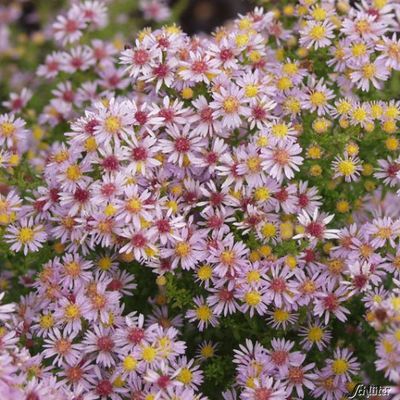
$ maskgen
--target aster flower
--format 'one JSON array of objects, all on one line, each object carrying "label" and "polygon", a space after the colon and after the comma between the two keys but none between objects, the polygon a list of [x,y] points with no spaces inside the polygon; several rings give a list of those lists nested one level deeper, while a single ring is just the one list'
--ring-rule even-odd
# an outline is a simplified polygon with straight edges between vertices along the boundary
[{"label": "aster flower", "polygon": [[326,225],[334,218],[334,215],[327,215],[324,213],[319,214],[319,210],[317,207],[311,217],[304,209],[298,218],[299,223],[304,227],[304,232],[294,236],[293,239],[297,239],[306,238],[315,244],[318,240],[336,238],[338,234],[339,230],[335,229],[326,229]]},{"label": "aster flower", "polygon": [[262,165],[264,169],[266,169],[271,177],[276,179],[280,182],[282,182],[284,178],[291,179],[294,175],[294,171],[299,171],[299,165],[301,165],[303,161],[303,157],[299,156],[302,150],[298,143],[290,142],[281,143],[281,142],[270,148],[266,148],[261,150]]},{"label": "aster flower", "polygon": [[4,238],[7,243],[11,244],[10,249],[18,252],[22,250],[25,256],[30,252],[36,252],[42,247],[42,243],[46,242],[47,235],[44,229],[43,225],[35,224],[33,218],[23,218],[16,224],[11,225],[7,228],[7,232]]},{"label": "aster flower", "polygon": [[197,321],[199,331],[202,331],[210,325],[212,326],[216,326],[218,322],[217,318],[210,306],[205,302],[204,298],[198,296],[193,299],[195,308],[187,310],[186,317],[190,322]]}]

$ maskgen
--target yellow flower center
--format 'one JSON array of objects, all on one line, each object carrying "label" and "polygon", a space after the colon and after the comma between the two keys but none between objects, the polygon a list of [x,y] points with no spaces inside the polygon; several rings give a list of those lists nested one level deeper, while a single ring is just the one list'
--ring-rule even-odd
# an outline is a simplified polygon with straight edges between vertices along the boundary
[{"label": "yellow flower center", "polygon": [[123,359],[123,367],[125,371],[132,371],[136,369],[138,362],[136,359],[129,355]]},{"label": "yellow flower center", "polygon": [[321,106],[325,104],[326,104],[326,97],[324,93],[319,91],[316,91],[312,93],[310,97],[310,102],[315,106]]},{"label": "yellow flower center", "polygon": [[351,50],[353,56],[358,57],[362,56],[366,53],[367,49],[366,45],[363,43],[358,43],[353,45]]},{"label": "yellow flower center", "polygon": [[309,35],[313,40],[320,40],[324,38],[326,34],[326,28],[320,25],[316,25],[310,30]]},{"label": "yellow flower center", "polygon": [[104,125],[107,132],[114,134],[118,132],[121,128],[121,122],[119,118],[115,116],[110,116],[106,118]]},{"label": "yellow flower center", "polygon": [[80,311],[78,306],[74,304],[69,304],[65,309],[64,314],[66,318],[71,320],[76,319],[79,317],[80,317]]},{"label": "yellow flower center", "polygon": [[261,161],[260,157],[256,156],[253,156],[248,158],[246,163],[248,167],[251,172],[259,172],[261,169]]},{"label": "yellow flower center", "polygon": [[78,165],[74,164],[75,165],[71,165],[67,168],[66,173],[67,178],[72,181],[77,181],[82,175],[82,173],[80,168]]},{"label": "yellow flower center", "polygon": [[348,371],[349,366],[347,361],[344,359],[342,359],[338,358],[340,359],[335,359],[332,364],[332,370],[335,375],[341,375]]},{"label": "yellow flower center", "polygon": [[12,123],[8,122],[2,122],[4,123],[0,124],[0,129],[2,133],[3,136],[8,137],[12,136],[15,132],[16,131],[16,127]]},{"label": "yellow flower center", "polygon": [[187,368],[182,368],[181,372],[178,375],[178,380],[184,384],[188,384],[192,382],[192,372]]},{"label": "yellow flower center", "polygon": [[137,198],[133,198],[129,200],[128,200],[126,204],[126,210],[130,212],[131,213],[137,213],[142,209],[142,205],[141,201]]},{"label": "yellow flower center", "polygon": [[343,174],[345,176],[349,176],[353,174],[355,172],[356,168],[354,162],[350,160],[341,160],[338,165],[338,169],[342,175]]},{"label": "yellow flower center", "polygon": [[146,347],[142,349],[142,358],[147,362],[152,362],[155,358],[157,354],[157,352],[153,347],[149,346]]},{"label": "yellow flower center", "polygon": [[364,78],[369,79],[373,78],[375,74],[376,70],[375,64],[369,63],[362,67],[362,74]]},{"label": "yellow flower center", "polygon": [[211,309],[206,305],[200,305],[196,310],[196,315],[199,320],[204,321],[209,321],[212,315]]},{"label": "yellow flower center", "polygon": [[46,329],[53,327],[54,323],[54,319],[52,315],[50,314],[46,314],[48,315],[43,315],[41,316],[39,324],[41,328]]},{"label": "yellow flower center", "polygon": [[239,106],[239,102],[238,101],[235,97],[231,96],[228,96],[223,102],[223,107],[226,113],[234,113],[238,110]]},{"label": "yellow flower center", "polygon": [[34,237],[34,231],[32,228],[26,227],[24,227],[20,229],[18,236],[19,241],[23,244],[26,244],[32,241]]},{"label": "yellow flower center", "polygon": [[282,309],[278,309],[274,311],[274,320],[278,322],[282,322],[287,321],[289,317],[289,313],[286,311]]},{"label": "yellow flower center", "polygon": [[253,270],[247,273],[247,281],[250,283],[258,282],[260,279],[260,275],[259,271],[255,270]]},{"label": "yellow flower center", "polygon": [[210,265],[205,264],[200,267],[197,273],[198,276],[200,280],[207,280],[211,278],[212,276],[212,269]]},{"label": "yellow flower center", "polygon": [[267,187],[260,187],[255,190],[254,196],[257,201],[264,201],[268,200],[271,196],[270,191]]},{"label": "yellow flower center", "polygon": [[65,270],[67,274],[74,277],[78,277],[81,271],[81,267],[80,264],[74,261],[70,263],[67,263],[64,267]]},{"label": "yellow flower center", "polygon": [[319,342],[323,337],[323,331],[320,327],[316,326],[310,328],[307,336],[309,341],[314,342]]},{"label": "yellow flower center", "polygon": [[255,85],[247,85],[245,88],[245,93],[246,97],[251,97],[249,98],[255,97],[258,93],[258,87]]},{"label": "yellow flower center", "polygon": [[288,133],[289,129],[288,128],[285,124],[277,124],[273,126],[271,130],[273,135],[277,137],[281,138],[285,137]]},{"label": "yellow flower center", "polygon": [[244,300],[248,305],[253,306],[257,306],[261,301],[261,296],[258,291],[253,290],[248,292],[245,295]]},{"label": "yellow flower center", "polygon": [[184,242],[179,242],[176,244],[175,251],[176,255],[179,257],[185,257],[189,254],[191,249],[189,244]]},{"label": "yellow flower center", "polygon": [[235,252],[231,250],[226,250],[221,253],[220,258],[221,262],[226,265],[231,265],[234,263],[235,259]]}]

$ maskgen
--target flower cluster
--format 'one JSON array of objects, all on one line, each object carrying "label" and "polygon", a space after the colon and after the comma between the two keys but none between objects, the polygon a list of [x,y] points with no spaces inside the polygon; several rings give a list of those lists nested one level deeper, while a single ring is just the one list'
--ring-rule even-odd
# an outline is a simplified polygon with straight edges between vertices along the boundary
[{"label": "flower cluster", "polygon": [[[0,333],[0,368],[13,358],[10,369],[0,369],[0,398],[14,392],[40,400],[46,397],[80,400],[188,400],[215,399],[274,400],[311,398],[333,400],[345,399],[359,381],[400,385],[400,200],[400,167],[398,129],[400,102],[396,100],[400,63],[398,5],[391,1],[365,0],[354,9],[346,2],[303,0],[269,12],[259,7],[208,36],[190,37],[174,24],[140,31],[134,43],[123,45],[121,38],[107,39],[93,38],[93,32],[105,32],[112,24],[111,3],[75,0],[67,11],[48,24],[45,32],[56,48],[46,55],[35,72],[39,83],[12,91],[3,104],[7,112],[0,115],[1,176],[0,198],[1,254],[7,267],[21,259],[23,266],[0,273],[0,289],[17,284],[30,292],[20,298],[11,320],[0,307],[0,318],[6,329]],[[140,1],[145,18],[159,22],[173,15],[163,1]],[[14,332],[7,340],[7,330]]]}]

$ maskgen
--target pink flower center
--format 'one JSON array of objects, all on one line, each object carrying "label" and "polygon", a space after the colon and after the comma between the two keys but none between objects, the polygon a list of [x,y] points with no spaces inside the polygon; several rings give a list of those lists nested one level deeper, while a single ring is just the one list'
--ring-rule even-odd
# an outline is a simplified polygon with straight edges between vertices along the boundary
[{"label": "pink flower center", "polygon": [[153,71],[154,75],[159,78],[164,78],[167,76],[168,72],[168,66],[164,64],[160,64],[160,65],[154,68]]},{"label": "pink flower center", "polygon": [[233,57],[233,54],[231,50],[227,49],[222,49],[220,53],[220,59],[225,62]]},{"label": "pink flower center", "polygon": [[156,222],[157,229],[158,229],[160,233],[166,233],[170,232],[171,228],[169,221],[165,219],[161,219]]},{"label": "pink flower center", "polygon": [[93,120],[88,121],[85,126],[84,128],[85,132],[90,134],[93,135],[94,133],[95,128],[99,125],[99,122],[95,119],[91,119]]},{"label": "pink flower center", "polygon": [[192,71],[198,74],[204,74],[207,70],[207,64],[203,61],[194,61],[191,67]]},{"label": "pink flower center", "polygon": [[134,344],[136,345],[137,344],[144,338],[144,330],[140,328],[130,328],[128,335],[128,340]]},{"label": "pink flower center", "polygon": [[132,149],[132,158],[136,161],[142,161],[146,160],[147,156],[147,152],[145,148],[143,147],[139,147]]},{"label": "pink flower center", "polygon": [[188,152],[190,149],[190,142],[187,138],[181,137],[175,140],[175,149],[179,152]]},{"label": "pink flower center", "polygon": [[321,238],[324,232],[324,227],[322,224],[315,222],[311,222],[306,228],[306,232],[313,236],[317,238]]},{"label": "pink flower center", "polygon": [[109,197],[116,191],[116,188],[114,184],[112,183],[107,183],[103,185],[101,189],[101,192],[104,196]]},{"label": "pink flower center", "polygon": [[169,385],[170,381],[169,377],[164,375],[162,375],[158,378],[157,382],[158,386],[162,389],[164,389]]},{"label": "pink flower center", "polygon": [[74,199],[79,202],[82,203],[84,203],[88,201],[89,197],[89,191],[78,187],[74,193]]},{"label": "pink flower center", "polygon": [[293,367],[289,368],[289,381],[294,384],[302,384],[303,382],[304,377],[304,373],[302,369],[299,367]]},{"label": "pink flower center", "polygon": [[142,65],[146,64],[149,59],[149,52],[143,49],[139,49],[135,51],[133,55],[133,59],[134,63],[138,65]]},{"label": "pink flower center", "polygon": [[283,278],[276,278],[271,281],[271,289],[275,292],[281,292],[285,291],[286,287],[286,283]]},{"label": "pink flower center", "polygon": [[141,248],[145,246],[147,242],[146,238],[140,233],[136,233],[138,234],[134,234],[131,240],[132,243],[134,247],[136,247]]},{"label": "pink flower center", "polygon": [[114,347],[114,343],[112,339],[108,336],[101,336],[97,341],[97,347],[98,347],[100,351],[106,352],[110,352],[113,348]]},{"label": "pink flower center", "polygon": [[309,200],[307,195],[303,193],[298,196],[298,202],[299,206],[303,208],[307,206],[309,204]]},{"label": "pink flower center", "polygon": [[135,118],[140,125],[144,125],[147,121],[147,115],[142,111],[137,111],[135,114]]},{"label": "pink flower center", "polygon": [[112,155],[111,155],[103,159],[102,165],[105,170],[112,171],[117,171],[119,168],[119,162],[116,156]]},{"label": "pink flower center", "polygon": [[326,310],[330,311],[334,311],[338,306],[338,302],[337,297],[333,294],[329,294],[324,298],[323,303]]},{"label": "pink flower center", "polygon": [[274,364],[279,366],[285,364],[286,361],[288,357],[288,353],[286,351],[282,350],[277,350],[271,354],[271,358]]},{"label": "pink flower center", "polygon": [[255,400],[269,400],[272,393],[271,389],[265,388],[260,388],[255,390]]},{"label": "pink flower center", "polygon": [[111,394],[113,390],[113,388],[112,383],[108,380],[104,379],[99,382],[96,388],[96,393],[101,396],[107,396]]}]

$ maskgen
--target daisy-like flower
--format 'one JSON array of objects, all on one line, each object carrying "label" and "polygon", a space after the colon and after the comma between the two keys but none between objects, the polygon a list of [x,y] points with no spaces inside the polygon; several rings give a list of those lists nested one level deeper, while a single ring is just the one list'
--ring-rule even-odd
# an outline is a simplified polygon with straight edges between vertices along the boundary
[{"label": "daisy-like flower", "polygon": [[220,277],[231,276],[235,276],[236,272],[246,267],[248,262],[246,258],[249,251],[244,243],[235,241],[233,234],[229,233],[221,242],[218,242],[216,246],[210,248],[210,255],[208,259],[209,262],[215,264],[214,272]]},{"label": "daisy-like flower", "polygon": [[326,366],[323,371],[324,372],[333,374],[335,383],[345,382],[350,380],[352,375],[356,374],[359,369],[359,364],[353,354],[350,350],[346,348],[342,348],[338,347],[334,352],[333,359],[329,359]]},{"label": "daisy-like flower", "polygon": [[364,228],[366,233],[371,236],[371,245],[373,246],[382,247],[388,243],[394,248],[396,247],[395,239],[399,237],[400,233],[400,220],[393,221],[393,219],[389,217],[385,217],[381,218],[377,218],[372,221],[366,224]]},{"label": "daisy-like flower", "polygon": [[66,16],[61,15],[57,17],[57,21],[53,25],[54,36],[56,40],[60,42],[64,45],[78,41],[82,35],[86,25],[84,18],[82,13],[78,7],[72,7]]},{"label": "daisy-like flower", "polygon": [[208,305],[202,296],[197,296],[193,299],[195,306],[193,309],[189,309],[186,314],[186,318],[191,322],[197,321],[197,325],[200,331],[202,331],[210,325],[214,327],[218,322],[217,316],[213,312],[212,308]]},{"label": "daisy-like flower", "polygon": [[312,244],[314,244],[318,241],[325,239],[332,239],[338,237],[339,229],[327,229],[326,226],[334,217],[334,215],[328,215],[324,213],[319,214],[319,209],[316,207],[311,217],[304,209],[298,217],[299,224],[304,227],[304,232],[298,234],[293,237],[293,239],[297,239],[306,238],[311,241]]},{"label": "daisy-like flower", "polygon": [[124,101],[118,101],[112,98],[107,107],[102,103],[96,103],[95,106],[96,107],[99,124],[94,128],[94,135],[98,143],[110,144],[113,139],[115,143],[119,143],[122,136],[126,133],[129,137],[129,127],[134,123],[134,118],[130,102]]},{"label": "daisy-like flower", "polygon": [[334,26],[327,20],[322,22],[316,21],[308,21],[306,25],[300,32],[300,39],[299,41],[300,45],[309,48],[313,47],[315,49],[326,47],[330,45],[334,36],[333,29],[334,31]]},{"label": "daisy-like flower", "polygon": [[337,156],[332,163],[332,167],[334,168],[334,172],[333,178],[344,177],[346,182],[357,181],[359,178],[362,167],[360,163],[360,159],[356,156],[348,155],[346,152],[343,157]]},{"label": "daisy-like flower", "polygon": [[18,252],[22,250],[25,256],[30,252],[35,252],[39,250],[47,239],[47,234],[43,225],[35,224],[33,218],[22,218],[18,223],[8,226],[6,233],[4,236],[5,241],[10,244],[11,244],[10,249]]},{"label": "daisy-like flower", "polygon": [[282,182],[284,178],[290,179],[294,177],[294,171],[299,171],[299,165],[301,165],[303,161],[303,157],[300,156],[302,149],[298,143],[290,142],[279,142],[272,147],[262,149],[261,151],[262,165],[271,177],[276,179],[280,182]]},{"label": "daisy-like flower", "polygon": [[399,184],[400,182],[399,176],[400,168],[400,159],[393,160],[389,155],[386,160],[381,159],[377,160],[379,167],[374,174],[375,177],[383,180],[383,183],[391,187]]},{"label": "daisy-like flower", "polygon": [[172,126],[167,129],[168,139],[160,139],[158,142],[157,148],[162,152],[168,155],[168,162],[176,164],[180,167],[184,166],[188,166],[198,160],[197,154],[200,152],[204,144],[203,140],[192,130],[190,125],[188,124],[183,127],[183,129],[176,126]]},{"label": "daisy-like flower", "polygon": [[96,354],[96,363],[101,366],[110,367],[115,365],[115,354],[116,346],[110,329],[100,326],[94,325],[93,332],[91,331],[86,332],[85,338],[82,342],[82,350],[87,354]]},{"label": "daisy-like flower", "polygon": [[137,261],[146,260],[157,254],[158,250],[154,243],[156,233],[155,228],[146,229],[138,229],[131,225],[119,230],[119,235],[130,240],[118,251],[121,253],[132,253]]},{"label": "daisy-like flower", "polygon": [[241,307],[241,311],[245,314],[248,310],[251,318],[256,313],[260,315],[264,315],[267,310],[267,305],[270,303],[271,299],[266,287],[262,287],[256,288],[248,286],[239,289],[236,295],[243,303]]},{"label": "daisy-like flower", "polygon": [[372,62],[368,60],[367,62],[359,63],[351,67],[355,70],[350,75],[351,81],[356,84],[358,88],[364,91],[369,91],[370,83],[377,89],[382,89],[383,85],[383,82],[387,80],[390,76],[390,72],[387,68],[382,60],[376,60]]},{"label": "daisy-like flower", "polygon": [[210,107],[214,110],[213,116],[217,118],[222,117],[221,122],[223,127],[231,129],[237,128],[242,125],[242,118],[250,116],[250,109],[244,105],[244,90],[233,84],[227,88],[221,87],[220,92],[213,93],[213,99],[215,100],[210,103]]},{"label": "daisy-like flower", "polygon": [[254,384],[250,387],[246,386],[244,391],[241,394],[241,398],[244,400],[255,400],[259,399],[278,400],[282,399],[287,398],[288,394],[285,384],[279,381],[274,381],[273,377],[267,377],[264,375],[262,375],[254,380]]},{"label": "daisy-like flower", "polygon": [[72,343],[77,334],[76,332],[70,333],[64,332],[66,331],[61,332],[56,326],[49,334],[45,340],[43,346],[45,350],[42,353],[44,358],[56,357],[51,361],[60,366],[62,365],[64,361],[71,365],[77,361],[80,357],[81,345]]},{"label": "daisy-like flower", "polygon": [[348,298],[348,291],[346,287],[340,286],[333,291],[325,290],[320,292],[315,300],[314,310],[314,314],[318,317],[322,317],[324,315],[324,320],[325,324],[328,324],[331,314],[335,315],[339,320],[343,322],[347,320],[347,314],[351,312],[340,304]]},{"label": "daisy-like flower", "polygon": [[4,145],[10,149],[15,147],[20,148],[22,152],[25,149],[24,142],[26,143],[28,139],[28,132],[25,126],[25,122],[21,118],[17,118],[14,114],[0,114],[0,145]]},{"label": "daisy-like flower", "polygon": [[60,299],[58,306],[54,314],[55,319],[59,322],[64,326],[64,333],[69,334],[73,333],[78,332],[82,329],[82,318],[87,316],[90,310],[90,305],[88,300],[86,296],[85,297],[81,291],[79,291],[74,298],[70,298],[64,297]]},{"label": "daisy-like flower", "polygon": [[313,79],[307,87],[307,91],[303,102],[302,103],[304,107],[312,112],[316,111],[319,117],[328,113],[331,107],[329,104],[329,100],[333,99],[335,96],[333,90],[329,89],[324,82],[323,77],[316,83]]},{"label": "daisy-like flower", "polygon": [[313,346],[317,347],[319,351],[323,351],[323,350],[328,344],[332,336],[329,330],[320,322],[316,321],[316,322],[308,324],[308,327],[302,327],[299,332],[299,336],[303,338],[301,342],[302,345],[306,351],[309,351]]},{"label": "daisy-like flower", "polygon": [[[312,391],[315,387],[314,381],[318,376],[310,371],[315,367],[315,363],[311,363],[306,365],[300,365],[290,366],[287,372],[284,376],[283,384],[285,382],[288,392],[293,392],[295,388],[298,398],[304,398],[304,387]],[[302,364],[306,356],[304,354]]]}]

